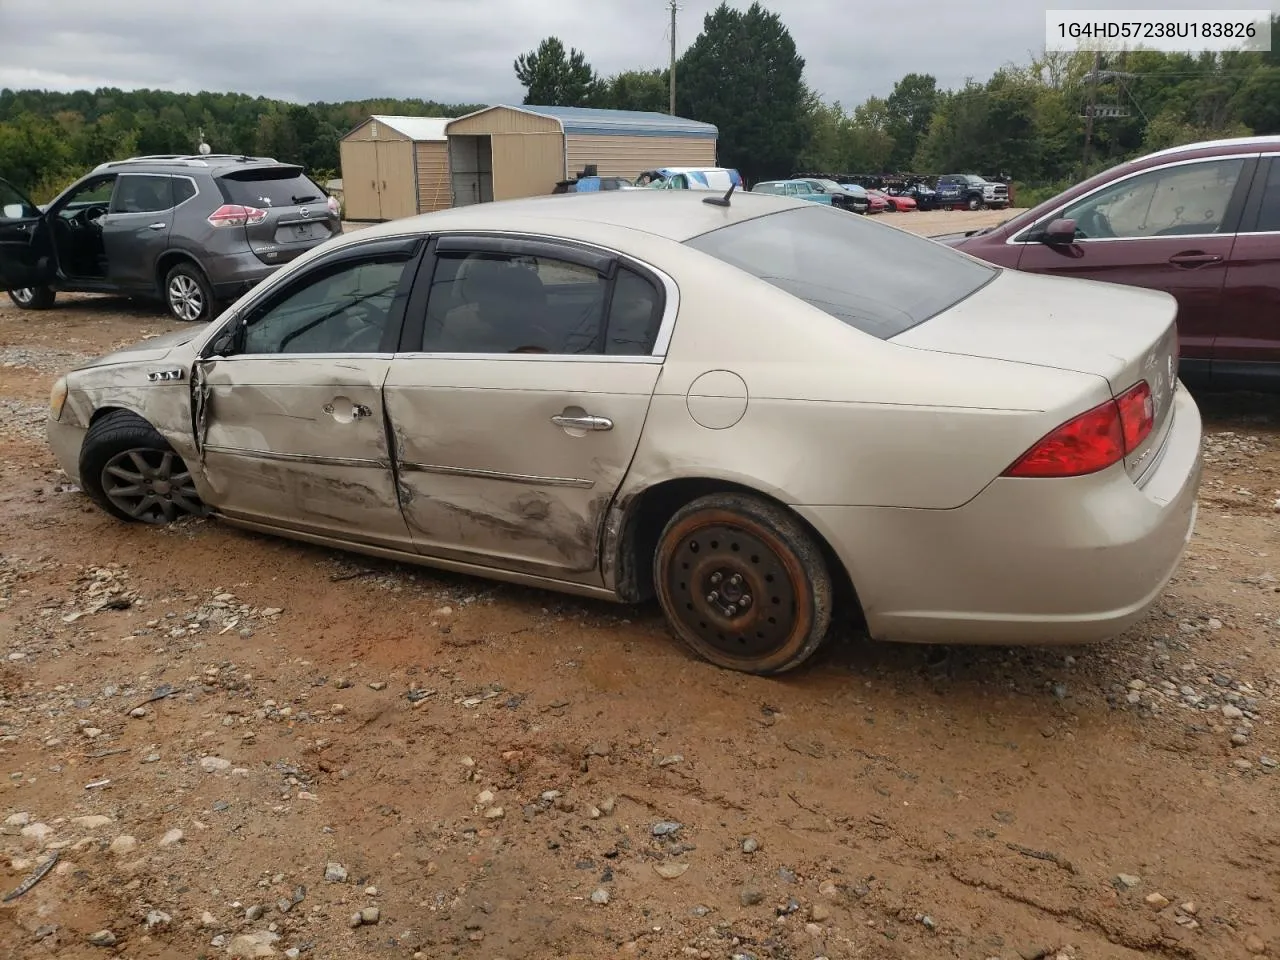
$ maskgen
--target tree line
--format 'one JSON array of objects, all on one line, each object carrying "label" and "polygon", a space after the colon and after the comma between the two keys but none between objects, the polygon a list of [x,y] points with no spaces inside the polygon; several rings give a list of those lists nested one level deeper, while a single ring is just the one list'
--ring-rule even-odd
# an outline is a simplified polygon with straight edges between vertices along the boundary
[{"label": "tree line", "polygon": [[[1035,199],[1095,170],[1143,152],[1202,139],[1280,132],[1280,53],[1166,54],[1140,51],[1110,55],[1051,53],[1000,68],[986,81],[969,80],[957,89],[942,89],[930,73],[909,72],[886,93],[851,108],[825,99],[805,78],[805,61],[781,18],[757,3],[739,11],[723,3],[705,17],[701,32],[676,63],[676,113],[719,127],[718,160],[753,181],[788,176],[802,170],[856,174],[973,172],[1009,174],[1020,186],[1019,203]],[[195,152],[203,138],[216,152],[266,155],[304,164],[320,180],[338,175],[338,139],[372,113],[455,117],[483,106],[410,99],[297,104],[236,93],[182,93],[104,88],[92,92],[0,91],[0,174],[42,202],[97,163],[133,154]],[[607,76],[596,74],[586,54],[550,36],[513,62],[516,77],[526,90],[525,103],[666,112],[669,100],[668,70],[647,66]],[[1095,117],[1086,150],[1086,109],[1090,103],[1120,108]]]},{"label": "tree line", "polygon": [[483,107],[471,104],[446,104],[422,99],[379,99],[302,105],[236,93],[174,93],[169,91],[104,89],[63,92],[0,89],[0,175],[43,203],[98,163],[139,154],[196,153],[202,140],[218,153],[258,155],[304,164],[314,178],[322,182],[339,175],[338,139],[372,114],[436,116],[459,116]]}]

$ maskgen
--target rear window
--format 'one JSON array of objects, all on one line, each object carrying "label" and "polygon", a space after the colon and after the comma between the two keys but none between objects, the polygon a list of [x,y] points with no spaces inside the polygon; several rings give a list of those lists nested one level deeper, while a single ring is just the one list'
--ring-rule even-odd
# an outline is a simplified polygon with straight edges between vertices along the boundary
[{"label": "rear window", "polygon": [[739,222],[690,239],[685,243],[775,286],[863,332],[886,340],[948,309],[992,280],[999,270],[933,241],[844,212],[815,204]]},{"label": "rear window", "polygon": [[269,208],[285,207],[323,201],[325,196],[322,190],[297,167],[278,166],[249,168],[222,175],[218,180],[219,187],[227,203]]}]

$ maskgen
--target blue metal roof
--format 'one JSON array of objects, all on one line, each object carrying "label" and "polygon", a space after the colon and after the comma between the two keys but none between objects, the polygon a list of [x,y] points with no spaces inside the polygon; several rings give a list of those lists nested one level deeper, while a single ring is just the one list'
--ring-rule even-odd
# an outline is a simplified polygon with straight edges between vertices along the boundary
[{"label": "blue metal roof", "polygon": [[566,134],[672,137],[715,139],[719,136],[716,125],[653,112],[630,111],[577,107],[521,105],[508,108],[538,114],[558,120]]}]

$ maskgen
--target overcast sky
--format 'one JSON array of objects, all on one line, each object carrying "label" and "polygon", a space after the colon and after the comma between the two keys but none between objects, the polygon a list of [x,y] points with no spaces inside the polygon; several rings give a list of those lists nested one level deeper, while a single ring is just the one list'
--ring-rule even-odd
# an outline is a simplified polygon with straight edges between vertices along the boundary
[{"label": "overcast sky", "polygon": [[[215,0],[214,4],[181,0],[0,0],[0,88],[92,89],[99,86],[247,92],[297,101],[414,97],[454,103],[519,103],[523,95],[511,69],[514,58],[551,34],[582,50],[599,74],[666,64],[669,50],[668,15],[664,0],[372,0]],[[892,0],[864,11],[839,0],[769,0],[764,6],[780,14],[806,60],[807,80],[827,99],[854,106],[870,95],[888,95],[894,81],[910,71],[933,73],[944,88],[962,84],[967,76],[983,80],[1006,61],[1024,62],[1044,45],[1044,8],[1280,8],[1280,1],[1132,0],[1121,5],[1100,0],[1053,0],[1049,4],[1015,0]],[[692,42],[717,0],[683,0],[676,35],[680,50]]]}]

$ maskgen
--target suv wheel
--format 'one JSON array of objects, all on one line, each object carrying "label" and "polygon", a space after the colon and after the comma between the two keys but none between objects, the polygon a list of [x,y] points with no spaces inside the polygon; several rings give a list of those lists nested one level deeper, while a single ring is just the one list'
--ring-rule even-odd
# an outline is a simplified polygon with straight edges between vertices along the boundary
[{"label": "suv wheel", "polygon": [[207,322],[214,315],[214,303],[212,290],[202,271],[191,262],[180,262],[169,271],[165,280],[165,301],[169,311],[174,318],[183,322]]},{"label": "suv wheel", "polygon": [[22,288],[9,291],[9,296],[12,302],[21,309],[38,310],[49,309],[53,305],[56,293],[53,288],[46,286]]}]

